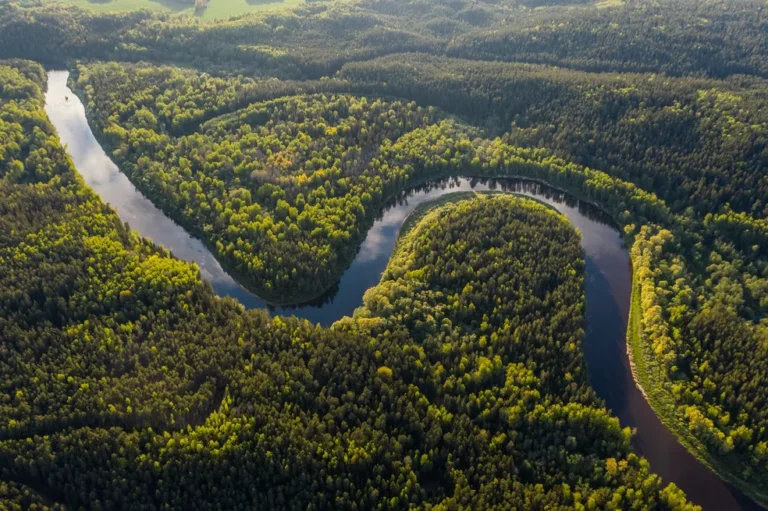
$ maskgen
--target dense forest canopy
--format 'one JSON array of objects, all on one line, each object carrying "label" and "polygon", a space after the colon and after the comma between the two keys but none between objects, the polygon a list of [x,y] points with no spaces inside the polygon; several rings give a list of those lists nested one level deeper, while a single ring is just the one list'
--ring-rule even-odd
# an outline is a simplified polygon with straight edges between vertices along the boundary
[{"label": "dense forest canopy", "polygon": [[[764,28],[768,22],[768,7],[759,0],[662,1],[630,0],[615,3],[609,8],[584,7],[580,1],[458,0],[366,0],[358,2],[311,2],[294,10],[262,13],[209,23],[147,11],[93,14],[70,5],[42,1],[41,7],[5,2],[0,20],[0,47],[5,57],[25,57],[47,62],[83,58],[162,61],[195,66],[206,70],[276,75],[285,78],[316,78],[333,73],[344,63],[400,52],[423,52],[471,59],[537,62],[594,71],[632,71],[722,77],[738,74],[768,77],[768,37]],[[534,9],[542,4],[555,4],[549,9]]]},{"label": "dense forest canopy", "polygon": [[[694,453],[761,502],[768,502],[768,91],[768,8],[762,0],[490,1],[367,0],[356,2],[311,2],[299,8],[210,22],[143,11],[103,15],[49,1],[0,2],[0,57],[31,59],[73,70],[73,82],[99,140],[140,190],[207,245],[247,286],[274,302],[295,302],[321,294],[340,277],[386,199],[412,185],[445,175],[518,176],[540,179],[600,205],[624,231],[634,270],[633,318],[639,329],[629,337],[640,380],[655,410]],[[209,503],[221,492],[233,506],[308,507],[433,506],[437,509],[495,507],[503,494],[530,507],[679,508],[685,500],[675,489],[662,489],[586,385],[580,351],[581,275],[574,235],[558,218],[525,201],[498,197],[461,201],[437,210],[402,240],[382,281],[354,317],[324,331],[293,319],[272,319],[215,297],[192,268],[130,232],[77,178],[41,109],[45,73],[30,61],[7,61],[0,69],[0,266],[2,270],[0,433],[1,495],[18,505],[127,501],[156,506],[190,497]],[[516,293],[556,284],[563,298],[526,305]],[[532,281],[509,284],[511,261],[530,272]],[[574,431],[545,430],[558,417],[577,417]],[[557,245],[528,229],[526,222],[561,234]],[[507,426],[510,406],[526,419],[527,429]],[[542,454],[542,437],[570,450]],[[557,280],[556,265],[574,265],[575,276]],[[477,235],[489,239],[486,255],[471,251]],[[526,235],[540,243],[490,246]],[[232,469],[232,462],[255,469],[258,481]],[[212,485],[203,475],[212,470],[226,485]],[[553,252],[531,259],[531,254],[548,246]],[[509,299],[522,308],[503,309]],[[86,479],[94,495],[81,492]]]},{"label": "dense forest canopy", "polygon": [[[494,133],[501,132],[504,147],[547,148],[560,157],[594,167],[658,193],[674,211],[696,213],[748,212],[761,222],[768,211],[768,177],[763,170],[768,160],[765,94],[756,88],[711,80],[655,79],[644,75],[600,76],[529,65],[478,63],[410,54],[347,65],[335,79],[305,82],[212,77],[168,67],[107,63],[80,65],[78,84],[90,106],[91,119],[119,163],[143,191],[216,249],[217,253],[264,296],[277,301],[290,301],[320,294],[337,280],[384,200],[406,182],[426,173],[411,161],[414,153],[399,150],[405,142],[439,134],[441,158],[455,168],[483,139],[481,129],[446,118],[448,113],[458,114]],[[414,98],[415,102],[336,94],[344,90]],[[449,112],[418,106],[436,103]]]},{"label": "dense forest canopy", "polygon": [[674,209],[681,211],[692,206],[698,213],[716,212],[727,202],[731,208],[762,218],[768,217],[768,176],[764,171],[768,163],[768,97],[763,80],[753,80],[742,77],[722,80],[663,77],[655,74],[596,74],[528,64],[471,61],[419,54],[397,54],[378,59],[344,65],[338,77],[348,80],[352,88],[412,99],[421,104],[433,105],[466,118],[515,145],[548,148],[563,158],[607,172],[656,193]]},{"label": "dense forest canopy", "polygon": [[[94,106],[94,112],[117,161],[148,195],[215,248],[220,257],[255,284],[260,295],[281,301],[302,300],[322,293],[335,282],[350,259],[387,192],[393,193],[404,170],[389,168],[387,161],[391,141],[434,122],[438,115],[411,102],[372,100],[345,95],[290,96],[252,104],[226,115],[208,120],[201,130],[173,137],[187,117],[205,119],[239,97],[262,88],[262,82],[234,85],[228,81],[204,81],[167,68],[123,68],[113,63],[80,68],[80,83]],[[123,95],[133,93],[129,102],[124,103]],[[267,91],[273,86],[268,80],[263,86]],[[163,153],[167,161],[155,157]],[[109,84],[122,84],[113,90]]]},{"label": "dense forest canopy", "polygon": [[578,235],[563,217],[536,202],[506,196],[462,197],[431,212],[402,238],[380,285],[367,294],[361,310],[327,330],[293,318],[271,318],[262,311],[243,311],[232,301],[217,298],[196,269],[135,236],[81,183],[42,112],[42,69],[28,62],[6,62],[0,68],[2,133],[16,140],[3,167],[0,252],[2,284],[0,330],[3,339],[0,448],[0,495],[11,509],[32,507],[157,508],[361,508],[496,509],[507,506],[625,509],[694,509],[673,485],[665,486],[630,449],[630,432],[609,415],[588,385],[581,349],[583,333],[583,268]]}]

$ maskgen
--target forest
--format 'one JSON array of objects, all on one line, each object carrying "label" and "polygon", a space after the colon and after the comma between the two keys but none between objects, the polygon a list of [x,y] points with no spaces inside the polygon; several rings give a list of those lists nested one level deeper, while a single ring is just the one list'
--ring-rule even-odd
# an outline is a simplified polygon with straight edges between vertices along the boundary
[{"label": "forest", "polygon": [[[0,114],[9,165],[3,165],[0,255],[2,266],[2,428],[0,443],[0,494],[10,509],[192,507],[198,508],[370,508],[495,509],[505,505],[615,509],[695,509],[673,485],[664,485],[630,449],[630,432],[608,413],[589,386],[580,347],[583,335],[583,265],[577,233],[563,217],[534,202],[502,195],[465,198],[432,211],[402,238],[380,285],[370,291],[356,314],[325,330],[294,318],[269,317],[264,311],[242,311],[234,301],[218,299],[193,265],[173,259],[167,252],[137,237],[81,182],[42,111],[42,68],[29,62],[9,61],[0,66],[4,102]],[[521,271],[506,271],[512,261]]]},{"label": "forest", "polygon": [[379,285],[368,292],[359,311],[329,329],[241,308],[235,301],[216,297],[197,269],[134,233],[80,180],[41,107],[47,69],[67,68],[98,140],[138,189],[189,232],[200,237],[237,280],[271,303],[297,303],[319,296],[339,280],[383,206],[405,189],[442,176],[522,177],[540,180],[596,204],[611,216],[623,233],[633,267],[632,324],[627,338],[638,379],[657,415],[692,453],[758,502],[768,503],[768,91],[768,8],[764,2],[741,0],[625,2],[364,0],[353,2],[309,2],[299,7],[211,22],[154,12],[96,13],[44,0],[0,3],[0,58],[6,58],[0,69],[0,351],[0,500],[18,508],[55,506],[113,508],[130,501],[138,508],[188,505],[273,508],[484,508],[689,509],[683,492],[654,476],[646,461],[631,452],[630,437],[590,388],[583,359],[583,262],[576,232],[557,215],[530,201],[500,196],[462,197],[429,212],[401,238]]},{"label": "forest", "polygon": [[763,28],[768,21],[768,5],[758,0],[668,0],[653,2],[642,0],[609,0],[584,7],[584,0],[362,0],[353,2],[311,1],[290,10],[260,13],[211,23],[144,10],[121,13],[93,13],[65,3],[42,0],[1,1],[0,44],[4,57],[22,57],[49,63],[62,63],[74,59],[166,62],[218,73],[276,76],[285,79],[315,79],[333,74],[345,63],[405,52],[419,52],[484,61],[513,61],[546,64],[589,71],[658,72],[676,76],[693,75],[720,78],[742,75],[768,78],[768,36]]}]

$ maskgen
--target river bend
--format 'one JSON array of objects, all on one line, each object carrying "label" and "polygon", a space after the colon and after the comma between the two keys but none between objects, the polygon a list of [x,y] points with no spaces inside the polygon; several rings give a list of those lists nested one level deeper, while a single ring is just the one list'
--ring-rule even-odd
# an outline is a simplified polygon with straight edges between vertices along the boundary
[{"label": "river bend", "polygon": [[[666,482],[673,482],[683,489],[691,501],[709,510],[719,511],[761,508],[704,466],[681,445],[660,421],[634,383],[626,351],[626,335],[631,293],[631,269],[629,257],[620,235],[605,215],[593,206],[542,184],[523,180],[493,180],[458,177],[429,183],[405,192],[383,210],[368,233],[355,258],[336,286],[320,299],[306,305],[269,308],[273,314],[295,315],[326,326],[353,312],[361,304],[364,292],[378,283],[390,257],[401,225],[408,214],[419,204],[450,192],[474,190],[506,190],[535,198],[552,206],[567,217],[581,233],[586,266],[586,330],[584,346],[590,383],[622,425],[637,428],[632,443],[636,452],[648,459],[653,470]],[[143,196],[109,158],[91,132],[82,103],[67,86],[68,71],[50,71],[45,109],[75,165],[87,184],[118,212],[120,218],[143,236],[168,249],[178,258],[198,264],[203,277],[210,282],[218,295],[233,297],[247,308],[269,307],[265,302],[243,288],[228,274],[201,241],[191,236]]]}]

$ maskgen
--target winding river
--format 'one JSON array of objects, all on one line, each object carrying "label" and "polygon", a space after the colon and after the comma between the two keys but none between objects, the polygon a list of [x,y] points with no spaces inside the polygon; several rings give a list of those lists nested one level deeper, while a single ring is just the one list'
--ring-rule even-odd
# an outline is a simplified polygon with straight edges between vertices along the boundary
[{"label": "winding river", "polygon": [[[511,191],[543,201],[564,214],[581,233],[586,263],[586,317],[587,327],[584,346],[591,385],[623,424],[636,428],[633,443],[634,451],[648,459],[653,470],[667,482],[674,482],[686,492],[691,501],[709,510],[762,509],[737,490],[721,480],[687,451],[662,424],[634,384],[626,351],[626,334],[631,292],[631,268],[628,254],[620,236],[607,217],[596,208],[540,183],[518,180],[495,180],[456,178],[434,182],[407,191],[385,208],[368,233],[353,262],[333,289],[313,303],[298,306],[270,308],[273,314],[296,315],[324,325],[329,325],[361,305],[364,292],[378,282],[393,249],[399,229],[407,215],[419,204],[444,194],[457,191],[493,189]],[[116,209],[121,218],[142,235],[169,249],[176,257],[198,264],[204,278],[210,281],[218,295],[234,297],[247,308],[269,307],[266,303],[240,286],[221,266],[200,240],[192,237],[166,216],[138,191],[105,153],[90,130],[82,103],[68,87],[66,71],[51,71],[49,75],[46,99],[46,111],[84,180],[108,203]]]}]

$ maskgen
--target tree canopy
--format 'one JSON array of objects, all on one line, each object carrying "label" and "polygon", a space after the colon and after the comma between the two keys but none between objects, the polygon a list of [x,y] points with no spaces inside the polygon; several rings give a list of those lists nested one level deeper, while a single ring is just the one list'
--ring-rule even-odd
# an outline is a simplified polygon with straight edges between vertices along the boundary
[{"label": "tree canopy", "polygon": [[[310,2],[294,10],[208,22],[145,11],[103,15],[47,1],[0,2],[0,58],[24,58],[70,68],[97,137],[138,188],[208,246],[250,288],[272,302],[298,302],[321,294],[338,280],[387,198],[422,182],[444,176],[521,176],[545,181],[602,207],[620,225],[631,254],[634,276],[632,353],[653,408],[699,457],[763,502],[768,484],[768,155],[766,3],[761,1],[367,0],[352,3]],[[467,369],[498,376],[495,357],[453,359],[446,348],[455,380],[436,380],[420,351],[455,328],[489,347],[497,292],[506,297],[504,284],[492,289],[469,283],[494,274],[493,260],[453,250],[463,244],[438,228],[420,241],[452,254],[439,265],[474,268],[444,275],[427,264],[398,273],[430,255],[402,248],[389,272],[355,319],[327,332],[291,319],[272,319],[215,297],[196,270],[132,233],[79,179],[42,110],[45,74],[40,64],[14,59],[0,65],[0,351],[0,459],[7,481],[0,489],[14,505],[46,505],[64,494],[69,502],[114,502],[134,485],[164,503],[175,499],[181,479],[200,495],[240,488],[235,469],[217,460],[242,418],[267,431],[237,461],[263,470],[263,478],[238,505],[286,506],[291,498],[341,498],[312,504],[367,507],[360,492],[377,490],[394,507],[443,502],[447,508],[493,503],[497,492],[512,492],[530,507],[569,504],[604,489],[593,476],[569,479],[573,465],[592,471],[595,452],[524,468],[516,444],[510,448],[517,479],[482,478],[460,463],[486,451],[447,443],[456,453],[424,473],[407,438],[422,440],[423,405],[450,391],[458,403],[477,393]],[[573,372],[576,396],[548,386],[553,381],[526,365],[524,392],[560,397],[540,413],[583,414],[610,422]],[[631,466],[622,498],[635,498],[636,478],[653,478],[608,426],[602,429],[612,474]],[[344,359],[348,350],[358,390],[316,397],[333,374],[312,373],[322,357]],[[475,441],[475,404],[457,405],[450,427]],[[377,462],[365,461],[366,442],[398,453],[366,482]],[[464,214],[494,218],[501,198],[453,207]],[[649,484],[648,505],[682,503],[682,496]],[[105,465],[125,475],[108,483],[94,471],[80,479],[74,467]],[[263,391],[263,401],[236,401],[236,385]],[[375,420],[371,411],[386,381],[395,386]],[[173,449],[195,452],[194,463],[175,470]],[[216,488],[203,478],[211,466],[230,471]],[[341,437],[343,417],[351,431],[370,417],[373,425],[358,436]],[[467,302],[440,287],[467,284]],[[295,424],[291,437],[279,444],[278,424]],[[252,411],[262,408],[281,420],[260,423]],[[575,322],[575,302],[556,304]],[[92,481],[93,496],[81,493],[82,480]],[[366,398],[359,412],[352,404],[358,391]],[[198,444],[185,437],[207,426]],[[508,405],[519,398],[488,394]],[[308,466],[284,464],[294,454]],[[571,443],[570,436],[552,431],[551,437]],[[598,496],[584,507],[609,505]],[[355,479],[349,459],[363,467]],[[524,253],[506,256],[533,264]]]},{"label": "tree canopy", "polygon": [[10,508],[134,508],[372,508],[487,509],[512,508],[693,509],[674,485],[664,486],[629,444],[631,433],[610,416],[587,383],[581,348],[583,333],[583,265],[577,232],[560,215],[532,201],[504,196],[469,198],[436,209],[405,234],[380,285],[369,292],[360,311],[326,330],[293,318],[270,318],[264,311],[244,311],[231,300],[217,298],[194,266],[179,261],[129,231],[80,180],[42,112],[41,70],[30,63],[4,63],[0,68],[1,89],[26,90],[0,107],[0,118],[25,111],[28,121],[16,143],[26,157],[19,172],[3,172],[0,249],[2,364],[0,388],[0,495]]}]

